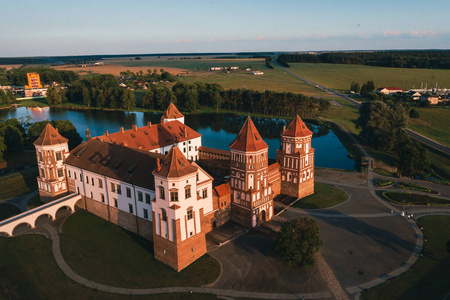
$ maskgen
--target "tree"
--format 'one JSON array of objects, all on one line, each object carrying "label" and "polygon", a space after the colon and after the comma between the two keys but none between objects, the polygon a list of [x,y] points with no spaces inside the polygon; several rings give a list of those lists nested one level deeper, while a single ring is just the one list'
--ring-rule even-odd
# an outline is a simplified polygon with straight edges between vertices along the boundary
[{"label": "tree", "polygon": [[306,267],[315,266],[315,253],[319,250],[323,243],[319,236],[320,229],[317,223],[314,219],[304,218],[297,218],[283,225],[273,246],[273,250],[277,253],[286,264],[291,265],[298,265]]},{"label": "tree", "polygon": [[154,109],[154,92],[150,89],[146,91],[142,98],[142,106],[150,109]]},{"label": "tree", "polygon": [[90,108],[91,103],[91,99],[89,91],[86,87],[83,87],[82,90],[83,103]]},{"label": "tree", "polygon": [[5,92],[1,89],[0,90],[0,105],[5,104],[9,103],[8,102]]},{"label": "tree", "polygon": [[135,95],[134,92],[128,89],[124,90],[120,99],[121,101],[121,106],[122,108],[126,108],[128,110],[135,107],[136,103],[135,99]]},{"label": "tree", "polygon": [[4,142],[4,137],[2,136],[0,136],[0,162],[3,162],[3,154],[6,150],[7,148],[5,143]]},{"label": "tree", "polygon": [[414,119],[418,119],[420,117],[420,113],[415,109],[411,109],[409,112],[409,117]]},{"label": "tree", "polygon": [[62,99],[60,94],[56,88],[54,87],[49,87],[47,93],[46,97],[48,105],[54,105],[62,103]]}]

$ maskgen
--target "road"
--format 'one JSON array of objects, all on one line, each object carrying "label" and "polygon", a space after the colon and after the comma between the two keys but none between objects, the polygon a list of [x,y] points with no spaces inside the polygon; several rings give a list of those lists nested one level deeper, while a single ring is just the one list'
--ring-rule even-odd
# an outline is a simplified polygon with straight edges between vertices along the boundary
[{"label": "road", "polygon": [[[358,108],[361,104],[361,102],[355,100],[341,93],[309,80],[300,76],[281,66],[275,62],[273,62],[273,65],[279,68],[285,72],[313,86],[335,95],[345,100],[351,104]],[[441,144],[437,142],[408,128],[404,129],[410,137],[415,139],[424,144],[446,154],[450,156],[450,148]]]}]

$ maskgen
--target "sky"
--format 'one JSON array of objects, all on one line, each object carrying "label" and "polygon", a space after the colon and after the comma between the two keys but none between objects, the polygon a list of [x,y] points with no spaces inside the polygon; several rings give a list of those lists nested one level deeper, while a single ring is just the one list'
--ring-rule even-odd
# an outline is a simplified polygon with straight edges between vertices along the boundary
[{"label": "sky", "polygon": [[366,1],[327,0],[303,1],[227,0],[142,1],[126,0],[118,1],[80,0],[74,1],[0,0],[0,57],[46,56],[108,54],[185,53],[291,51],[362,50],[407,49],[450,49],[450,0],[418,1],[414,0]]}]

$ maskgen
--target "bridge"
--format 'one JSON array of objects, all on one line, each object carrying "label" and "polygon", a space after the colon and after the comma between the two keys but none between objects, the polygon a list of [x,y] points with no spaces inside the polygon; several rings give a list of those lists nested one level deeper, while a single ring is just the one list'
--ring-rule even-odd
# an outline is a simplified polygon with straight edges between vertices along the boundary
[{"label": "bridge", "polygon": [[0,222],[0,236],[5,236],[10,237],[14,236],[15,230],[20,226],[24,224],[27,225],[31,230],[39,225],[39,221],[44,217],[51,220],[55,220],[58,212],[63,208],[67,208],[73,213],[75,210],[75,206],[78,201],[81,200],[81,195],[77,194],[71,194],[62,198],[48,203],[33,209],[27,211]]}]

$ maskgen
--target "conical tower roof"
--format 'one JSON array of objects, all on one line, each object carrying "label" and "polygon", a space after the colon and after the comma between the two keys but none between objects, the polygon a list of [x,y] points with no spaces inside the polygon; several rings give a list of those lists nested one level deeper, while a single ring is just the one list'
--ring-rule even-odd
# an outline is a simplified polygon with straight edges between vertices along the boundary
[{"label": "conical tower roof", "polygon": [[157,167],[153,174],[158,175],[165,177],[181,177],[193,173],[197,172],[197,167],[193,166],[183,154],[177,146],[173,146],[168,153],[164,159],[161,165]]},{"label": "conical tower roof", "polygon": [[184,117],[184,115],[179,112],[179,111],[173,103],[171,102],[168,107],[165,113],[162,118],[163,119],[176,119]]},{"label": "conical tower roof", "polygon": [[230,145],[230,149],[242,151],[257,151],[269,148],[268,146],[261,137],[250,117],[248,117],[243,126],[241,130],[235,139]]},{"label": "conical tower roof", "polygon": [[59,133],[49,122],[45,127],[44,129],[37,140],[32,144],[37,145],[50,145],[63,144],[68,142],[68,139],[65,138],[61,135]]},{"label": "conical tower roof", "polygon": [[307,127],[300,117],[297,115],[287,128],[282,134],[283,136],[300,137],[304,137],[309,136],[313,134]]}]

